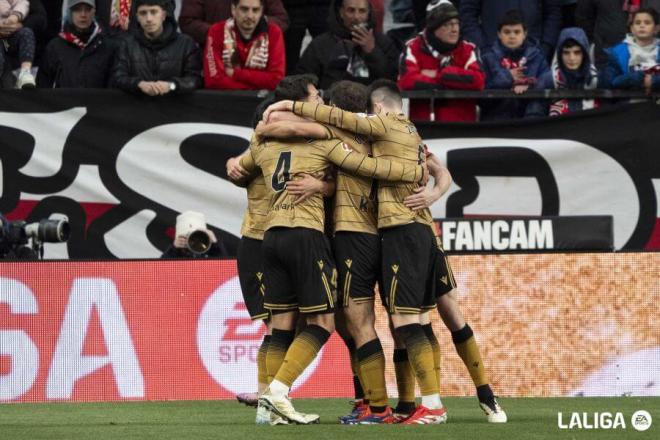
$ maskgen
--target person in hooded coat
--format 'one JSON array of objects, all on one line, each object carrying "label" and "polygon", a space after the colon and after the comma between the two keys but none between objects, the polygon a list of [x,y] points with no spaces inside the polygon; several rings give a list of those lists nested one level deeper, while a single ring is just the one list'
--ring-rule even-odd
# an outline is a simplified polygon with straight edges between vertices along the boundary
[{"label": "person in hooded coat", "polygon": [[[536,85],[536,89],[545,89],[592,90],[598,88],[598,71],[590,58],[590,46],[587,36],[581,28],[572,27],[562,30],[559,37],[556,53],[550,70],[542,75]],[[599,101],[591,99],[568,99],[564,98],[548,103],[548,101],[534,101],[528,105],[528,116],[558,116],[599,107]]]},{"label": "person in hooded coat", "polygon": [[95,0],[69,0],[67,12],[63,20],[61,32],[48,43],[37,77],[37,86],[43,88],[103,88],[108,87],[116,46],[114,42],[106,36],[104,30],[98,23],[95,16]]},{"label": "person in hooded coat", "polygon": [[375,23],[372,10],[368,0],[335,0],[331,6],[328,25],[330,30],[313,39],[302,55],[296,67],[296,74],[310,73],[319,77],[319,88],[328,89],[335,81],[348,80],[357,82],[367,85],[379,78],[396,79],[399,52],[393,42],[385,35],[375,31]]},{"label": "person in hooded coat", "polygon": [[176,21],[169,10],[170,0],[135,0],[134,5],[136,12],[127,36],[122,40],[114,63],[111,81],[111,86],[136,94],[142,93],[152,96],[190,92],[200,87],[202,83],[200,50],[192,38],[176,31]]}]

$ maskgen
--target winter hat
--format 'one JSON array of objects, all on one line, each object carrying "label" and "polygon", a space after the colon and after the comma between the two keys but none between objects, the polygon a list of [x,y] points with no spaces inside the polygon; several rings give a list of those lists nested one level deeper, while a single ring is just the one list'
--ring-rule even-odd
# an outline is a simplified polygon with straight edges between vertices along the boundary
[{"label": "winter hat", "polygon": [[455,6],[448,0],[432,0],[428,5],[426,9],[426,28],[431,31],[436,29],[446,22],[455,18],[459,18],[459,13]]},{"label": "winter hat", "polygon": [[72,9],[73,7],[78,5],[81,4],[85,4],[93,8],[95,8],[96,7],[95,0],[69,0],[67,3],[68,9]]}]

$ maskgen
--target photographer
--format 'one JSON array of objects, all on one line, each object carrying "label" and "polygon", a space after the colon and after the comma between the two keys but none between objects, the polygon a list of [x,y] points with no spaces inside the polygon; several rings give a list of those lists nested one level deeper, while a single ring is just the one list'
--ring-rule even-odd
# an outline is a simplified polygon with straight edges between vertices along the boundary
[{"label": "photographer", "polygon": [[319,79],[319,88],[328,89],[335,81],[348,80],[357,82],[367,85],[379,78],[396,80],[399,51],[389,37],[376,31],[373,12],[368,0],[335,0],[332,5],[328,22],[330,30],[313,39],[302,55],[296,67],[296,74],[314,73]]},{"label": "photographer", "polygon": [[38,259],[38,254],[28,246],[23,245],[22,238],[19,233],[22,231],[22,227],[20,230],[16,226],[0,213],[0,259]]},{"label": "photographer", "polygon": [[218,241],[214,233],[207,227],[204,214],[192,211],[187,211],[177,216],[175,238],[172,244],[165,251],[160,258],[216,258],[230,256],[222,243]]}]

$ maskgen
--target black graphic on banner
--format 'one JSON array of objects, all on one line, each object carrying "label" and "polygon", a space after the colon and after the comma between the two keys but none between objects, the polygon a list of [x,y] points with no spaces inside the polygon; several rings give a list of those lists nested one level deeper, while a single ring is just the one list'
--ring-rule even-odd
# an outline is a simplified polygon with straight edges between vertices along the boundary
[{"label": "black graphic on banner", "polygon": [[[71,239],[65,244],[46,244],[46,258],[131,258],[156,257],[170,244],[176,215],[190,209],[205,212],[209,225],[232,253],[236,251],[241,220],[246,204],[244,190],[231,185],[226,176],[225,161],[247,148],[253,111],[259,98],[208,92],[179,97],[141,98],[110,90],[41,90],[30,93],[0,90],[0,159],[2,167],[0,211],[12,219],[38,220],[66,216],[71,224]],[[455,181],[447,196],[433,206],[434,217],[517,216],[612,216],[615,249],[660,249],[660,229],[656,190],[660,185],[660,136],[657,131],[660,107],[648,102],[627,107],[589,112],[579,116],[499,124],[443,124],[421,123],[417,125],[431,151],[446,163]]]}]

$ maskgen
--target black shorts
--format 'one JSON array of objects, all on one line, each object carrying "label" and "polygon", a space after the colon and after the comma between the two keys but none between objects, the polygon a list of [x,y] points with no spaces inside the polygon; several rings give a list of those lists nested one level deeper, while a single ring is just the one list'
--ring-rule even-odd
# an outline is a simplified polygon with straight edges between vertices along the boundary
[{"label": "black shorts", "polygon": [[343,307],[347,306],[349,297],[358,303],[374,300],[375,287],[380,271],[380,237],[374,234],[342,231],[336,233],[333,241],[335,258],[339,277],[338,289],[339,297],[338,303]]},{"label": "black shorts", "polygon": [[389,313],[418,314],[428,309],[430,305],[435,303],[434,276],[436,264],[437,248],[435,236],[430,226],[419,223],[412,223],[398,226],[381,230],[381,241],[382,263],[381,277],[382,281],[380,290],[383,303]]},{"label": "black shorts", "polygon": [[306,228],[289,228],[280,227],[269,229],[265,234],[263,243],[264,271],[267,288],[264,306],[272,312],[298,310],[302,313],[327,313],[334,312],[337,296],[337,273],[327,237],[321,232]]},{"label": "black shorts", "polygon": [[268,311],[264,307],[265,286],[263,276],[262,240],[246,237],[242,237],[239,243],[237,254],[237,264],[240,284],[245,304],[252,320],[263,319],[267,319],[269,315]]},{"label": "black shorts", "polygon": [[[437,241],[436,248],[436,255],[434,273],[434,279],[435,287],[434,285],[435,299],[436,299],[443,295],[447,294],[457,286],[450,264],[444,251],[440,243]],[[431,307],[431,308],[435,308],[435,300]]]}]

